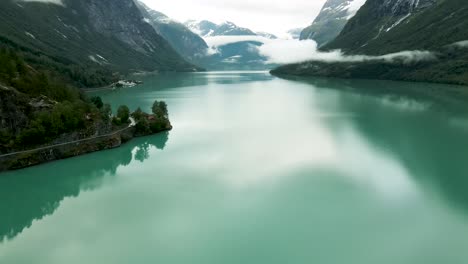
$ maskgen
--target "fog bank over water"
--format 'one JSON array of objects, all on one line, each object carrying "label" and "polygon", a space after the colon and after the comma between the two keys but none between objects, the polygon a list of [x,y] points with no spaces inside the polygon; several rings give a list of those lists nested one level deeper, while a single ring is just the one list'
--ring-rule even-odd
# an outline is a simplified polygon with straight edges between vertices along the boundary
[{"label": "fog bank over water", "polygon": [[388,63],[392,63],[398,60],[398,62],[410,63],[414,62],[436,60],[437,56],[433,53],[429,51],[418,50],[408,51],[403,51],[379,56],[357,55],[346,55],[340,50],[335,50],[328,52],[323,52],[319,50],[316,42],[312,40],[278,39],[271,39],[259,36],[218,36],[205,38],[209,48],[209,54],[216,54],[218,48],[225,45],[241,42],[254,42],[262,45],[252,48],[257,49],[259,54],[268,58],[265,63],[278,64],[282,64],[297,63],[309,61],[334,62],[361,62],[377,60],[381,60]]}]

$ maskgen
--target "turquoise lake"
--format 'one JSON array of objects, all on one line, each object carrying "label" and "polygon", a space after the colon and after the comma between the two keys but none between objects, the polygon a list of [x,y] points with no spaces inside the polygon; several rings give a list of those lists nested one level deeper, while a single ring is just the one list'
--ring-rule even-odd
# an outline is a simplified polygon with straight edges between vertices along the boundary
[{"label": "turquoise lake", "polygon": [[468,121],[460,106],[447,107],[431,98],[417,95],[417,90],[436,91],[449,86],[380,81],[319,79],[297,80],[280,79],[265,72],[209,72],[205,73],[170,74],[138,76],[145,84],[135,87],[94,92],[115,108],[125,103],[133,110],[139,107],[149,112],[154,99],[166,100],[174,129],[167,133],[135,139],[119,148],[100,152],[17,171],[0,174],[0,264],[98,264],[113,263],[208,264],[301,264],[309,263],[382,264],[468,264]]}]

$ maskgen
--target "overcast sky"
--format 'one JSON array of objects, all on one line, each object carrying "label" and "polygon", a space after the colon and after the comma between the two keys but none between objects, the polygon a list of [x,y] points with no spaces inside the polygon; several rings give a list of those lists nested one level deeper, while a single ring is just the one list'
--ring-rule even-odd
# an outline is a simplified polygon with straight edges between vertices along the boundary
[{"label": "overcast sky", "polygon": [[270,32],[276,34],[281,34],[293,28],[308,26],[318,14],[322,6],[326,0],[143,0],[147,5],[156,10],[164,13],[170,17],[183,22],[189,19],[204,20],[210,20],[214,22],[231,21],[240,26],[249,28],[255,31],[261,31]]}]

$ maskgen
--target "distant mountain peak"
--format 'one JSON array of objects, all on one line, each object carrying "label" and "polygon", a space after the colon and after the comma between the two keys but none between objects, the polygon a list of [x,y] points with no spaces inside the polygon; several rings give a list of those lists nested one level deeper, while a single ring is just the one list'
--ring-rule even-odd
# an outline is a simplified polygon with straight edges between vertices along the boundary
[{"label": "distant mountain peak", "polygon": [[[199,21],[195,20],[189,20],[184,23],[190,30],[202,37],[226,36],[245,35],[250,35],[252,36],[257,35],[255,32],[247,28],[240,27],[233,22],[229,21],[225,21],[219,24],[214,23],[210,21],[204,20]],[[269,35],[273,36],[272,34]]]},{"label": "distant mountain peak", "polygon": [[270,39],[277,39],[279,38],[275,35],[267,32],[256,32],[254,33],[258,36],[260,36]]},{"label": "distant mountain peak", "polygon": [[197,34],[193,32],[183,24],[158,11],[152,9],[140,1],[135,1],[143,16],[145,21],[153,27],[155,31],[171,44],[172,47],[183,57],[191,62],[196,63],[199,58],[205,56],[207,51],[208,47],[204,40]]}]

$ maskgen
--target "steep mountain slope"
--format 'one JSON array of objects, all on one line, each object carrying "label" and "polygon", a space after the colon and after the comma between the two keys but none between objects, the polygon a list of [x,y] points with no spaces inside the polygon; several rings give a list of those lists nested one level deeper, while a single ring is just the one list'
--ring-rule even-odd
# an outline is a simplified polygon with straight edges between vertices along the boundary
[{"label": "steep mountain slope", "polygon": [[[44,1],[2,0],[0,4],[0,153],[7,153],[52,143],[61,143],[108,133],[118,128],[121,124],[113,123],[110,117],[111,111],[110,106],[104,106],[101,100],[90,100],[78,87],[94,87],[108,85],[117,80],[121,74],[136,70],[183,71],[194,70],[194,66],[184,61],[156,31],[147,23],[132,0],[80,0]],[[109,142],[96,146],[90,145],[90,151],[115,146],[112,138]],[[73,150],[72,156],[85,150]]]},{"label": "steep mountain slope", "polygon": [[193,32],[184,25],[178,22],[173,20],[164,14],[150,8],[140,1],[136,1],[137,4],[147,22],[151,24],[158,34],[167,40],[176,51],[186,59],[197,64],[197,60],[206,55],[208,47],[205,41],[198,35]]},{"label": "steep mountain slope", "polygon": [[50,57],[58,58],[78,65],[101,66],[124,72],[132,70],[193,70],[193,66],[183,60],[173,49],[144,19],[133,0],[64,0],[59,4],[12,0],[2,0],[0,4],[0,37],[5,40],[46,55]]},{"label": "steep mountain slope", "polygon": [[[350,78],[372,78],[417,81],[423,81],[462,84],[468,84],[468,29],[468,1],[462,0],[368,0],[366,4],[361,8],[354,18],[350,20],[338,37],[323,48],[327,50],[334,49],[341,49],[348,55],[360,54],[373,55],[380,55],[411,50],[429,50],[436,59],[431,61],[423,61],[413,60],[408,62],[404,59],[393,61],[380,60],[353,62],[310,62],[282,67],[273,72],[280,74],[292,74],[343,77]],[[406,53],[410,56],[415,53]]]},{"label": "steep mountain slope", "polygon": [[345,26],[348,21],[353,17],[358,10],[365,2],[365,0],[327,0],[321,10],[319,14],[311,25],[302,31],[300,37],[301,40],[308,39],[312,39],[316,41],[319,47],[326,44],[337,36]]},{"label": "steep mountain slope", "polygon": [[108,112],[102,112],[77,89],[65,83],[44,66],[44,62],[38,62],[31,64],[23,60],[22,53],[14,50],[0,42],[0,154],[31,147],[52,141],[67,133],[71,138],[80,135],[91,135],[101,132],[107,132],[110,126]]},{"label": "steep mountain slope", "polygon": [[403,50],[414,49],[429,49],[445,45],[468,38],[468,32],[462,28],[467,21],[465,15],[468,2],[461,0],[368,0],[358,13],[345,27],[339,36],[325,48],[330,49],[339,48],[353,53],[357,52],[375,54],[381,54]]},{"label": "steep mountain slope", "polygon": [[233,23],[228,21],[220,24],[219,25],[209,21],[204,20],[202,21],[189,20],[185,24],[188,28],[194,32],[202,37],[224,36],[247,35],[258,35],[249,29],[240,27]]}]

